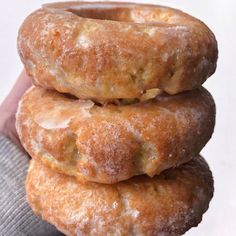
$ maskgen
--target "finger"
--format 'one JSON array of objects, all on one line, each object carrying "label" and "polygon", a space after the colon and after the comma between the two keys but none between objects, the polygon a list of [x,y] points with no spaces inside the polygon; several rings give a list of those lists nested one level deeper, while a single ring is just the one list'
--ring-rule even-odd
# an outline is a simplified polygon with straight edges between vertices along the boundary
[{"label": "finger", "polygon": [[6,98],[3,102],[1,106],[3,110],[6,109],[10,112],[16,113],[18,103],[20,99],[23,95],[24,93],[31,85],[30,77],[26,74],[25,70],[23,70],[10,92]]}]

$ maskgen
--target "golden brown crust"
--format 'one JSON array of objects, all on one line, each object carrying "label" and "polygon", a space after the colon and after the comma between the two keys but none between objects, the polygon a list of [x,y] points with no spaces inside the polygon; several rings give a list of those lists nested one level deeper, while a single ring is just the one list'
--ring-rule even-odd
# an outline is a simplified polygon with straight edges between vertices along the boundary
[{"label": "golden brown crust", "polygon": [[33,86],[23,97],[19,105],[17,116],[17,129],[22,144],[32,157],[39,160],[60,172],[76,177],[81,180],[85,180],[104,183],[114,183],[141,174],[155,175],[168,168],[174,167],[186,162],[198,154],[210,138],[214,129],[215,119],[215,106],[211,95],[203,88],[171,96],[163,94],[152,100],[136,104],[115,106],[111,104],[101,107],[88,100],[78,100],[53,91],[49,91]]},{"label": "golden brown crust", "polygon": [[28,73],[32,76],[35,84],[47,88],[54,88],[60,92],[69,93],[81,98],[92,99],[100,101],[106,101],[123,98],[139,98],[146,90],[158,88],[170,94],[174,94],[187,90],[191,90],[198,87],[215,71],[217,58],[217,43],[213,34],[204,23],[178,10],[159,6],[150,5],[98,2],[100,3],[76,2],[77,3],[50,4],[35,12],[26,19],[19,32],[18,43],[19,53]]},{"label": "golden brown crust", "polygon": [[105,235],[116,236],[155,236],[159,235],[168,236],[174,236],[181,235],[191,228],[198,225],[201,221],[203,213],[207,210],[213,194],[213,181],[211,173],[204,159],[200,157],[196,157],[190,162],[175,169],[165,171],[158,176],[151,178],[144,176],[140,176],[112,185],[107,185],[88,182],[86,183],[80,183],[73,178],[65,175],[54,172],[40,163],[34,160],[31,163],[26,182],[26,186],[27,198],[34,212],[47,221],[51,223],[68,236],[101,236]]}]

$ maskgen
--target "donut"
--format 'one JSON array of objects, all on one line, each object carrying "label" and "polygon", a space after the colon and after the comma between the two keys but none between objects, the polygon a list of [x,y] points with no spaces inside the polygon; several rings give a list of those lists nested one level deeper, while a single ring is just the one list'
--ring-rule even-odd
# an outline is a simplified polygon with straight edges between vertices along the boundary
[{"label": "donut", "polygon": [[207,210],[213,194],[213,181],[211,172],[207,164],[202,157],[198,156],[188,163],[181,166],[175,169],[164,171],[161,175],[150,178],[144,175],[134,177],[128,180],[112,185],[108,185],[89,182],[85,183],[81,183],[74,178],[69,176],[57,173],[35,160],[32,159],[26,181],[26,191],[28,201],[34,212],[45,220],[54,225],[61,231],[68,236],[100,236],[104,235],[121,236],[136,236],[140,235],[151,236],[161,235],[165,236],[176,236],[181,235],[192,227],[196,226],[201,222],[203,213]]},{"label": "donut", "polygon": [[71,94],[79,98],[107,102],[113,101],[117,99],[138,99],[150,89],[158,89],[170,94],[175,94],[180,92],[197,88],[215,71],[218,54],[217,43],[213,34],[205,24],[195,18],[175,9],[160,6],[143,4],[106,2],[72,2],[46,5],[30,15],[24,22],[20,29],[18,39],[18,47],[20,56],[28,73],[32,78],[35,85],[48,89],[55,89],[60,92]]},{"label": "donut", "polygon": [[110,104],[102,106],[89,100],[76,99],[67,95],[33,86],[23,97],[19,105],[16,120],[16,126],[22,144],[31,156],[58,171],[76,177],[81,181],[91,181],[110,184],[127,179],[135,175],[146,174],[152,177],[164,170],[185,163],[198,154],[210,138],[213,132],[215,121],[215,106],[211,95],[203,88],[174,95],[162,94],[153,99],[143,102],[126,105],[116,105]]}]

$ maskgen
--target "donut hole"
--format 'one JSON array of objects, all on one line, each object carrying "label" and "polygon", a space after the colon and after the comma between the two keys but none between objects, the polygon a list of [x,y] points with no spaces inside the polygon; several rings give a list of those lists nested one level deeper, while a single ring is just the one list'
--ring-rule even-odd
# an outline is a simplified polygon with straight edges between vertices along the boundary
[{"label": "donut hole", "polygon": [[130,9],[128,8],[113,7],[107,8],[99,8],[95,7],[87,8],[80,8],[82,7],[76,8],[77,7],[68,9],[68,11],[73,12],[71,13],[75,14],[80,17],[93,19],[100,20],[119,21],[128,22],[132,22],[132,20],[130,18]]},{"label": "donut hole", "polygon": [[180,19],[172,9],[164,7],[158,6],[137,4],[123,3],[108,3],[100,2],[102,3],[97,2],[92,4],[90,3],[82,2],[80,3],[73,2],[69,3],[62,3],[50,4],[44,5],[44,8],[59,9],[65,10],[70,12],[80,17],[91,19],[102,20],[116,21],[123,22],[144,23],[146,24],[151,23],[170,24],[177,23]]}]

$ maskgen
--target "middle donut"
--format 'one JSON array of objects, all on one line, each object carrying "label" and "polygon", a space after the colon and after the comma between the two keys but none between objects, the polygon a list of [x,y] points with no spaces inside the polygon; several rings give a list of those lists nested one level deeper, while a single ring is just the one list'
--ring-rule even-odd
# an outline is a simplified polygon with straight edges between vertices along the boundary
[{"label": "middle donut", "polygon": [[33,158],[38,159],[55,170],[76,177],[81,180],[105,183],[115,183],[129,178],[135,175],[146,174],[153,176],[168,168],[175,167],[188,161],[199,153],[211,137],[215,123],[215,107],[213,99],[206,89],[202,88],[172,96],[163,94],[151,100],[135,104],[117,106],[112,104],[102,107],[88,100],[79,100],[66,95],[36,87],[32,87],[23,97],[19,105],[16,124],[18,133],[23,146]]}]

